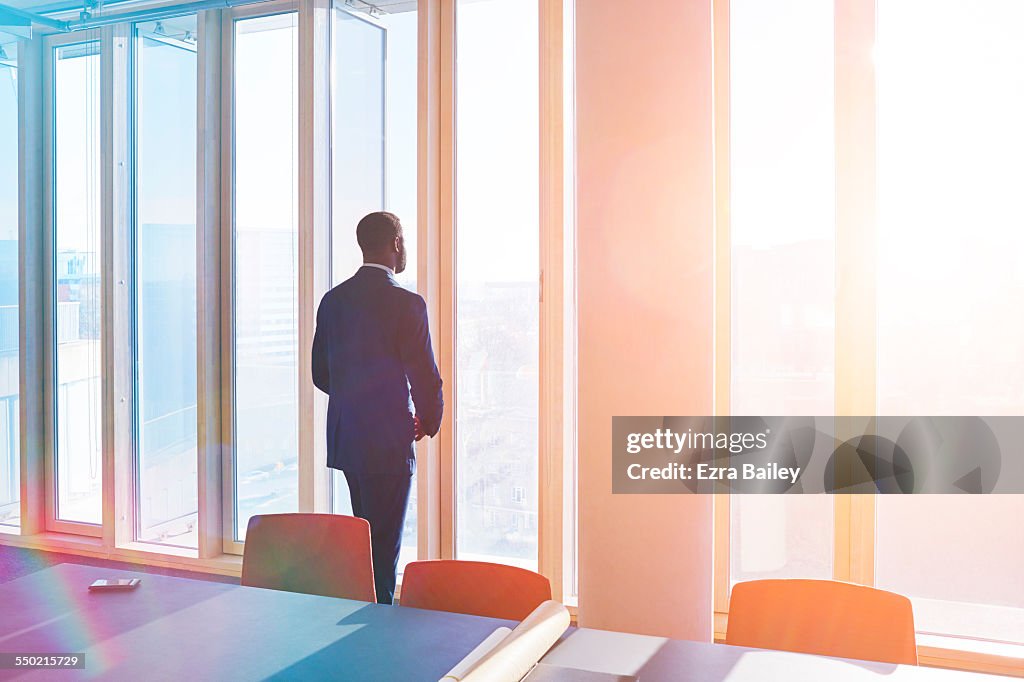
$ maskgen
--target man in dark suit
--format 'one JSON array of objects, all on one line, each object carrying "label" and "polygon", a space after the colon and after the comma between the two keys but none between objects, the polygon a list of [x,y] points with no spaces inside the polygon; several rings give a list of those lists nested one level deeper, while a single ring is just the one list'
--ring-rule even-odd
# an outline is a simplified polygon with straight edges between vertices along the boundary
[{"label": "man in dark suit", "polygon": [[391,213],[379,212],[366,215],[357,225],[357,241],[363,253],[363,266],[350,278],[327,293],[320,302],[312,351],[313,384],[330,396],[327,421],[327,466],[343,471],[349,486],[353,512],[370,523],[377,602],[392,604],[402,532],[415,464],[414,441],[438,433],[443,413],[442,382],[433,357],[424,298],[399,286],[393,276],[406,268],[406,254],[400,220]]}]

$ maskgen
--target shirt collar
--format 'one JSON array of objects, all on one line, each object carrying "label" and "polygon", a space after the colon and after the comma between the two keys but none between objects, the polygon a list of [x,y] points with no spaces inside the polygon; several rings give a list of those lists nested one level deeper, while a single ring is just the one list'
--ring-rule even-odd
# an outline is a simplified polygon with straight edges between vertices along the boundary
[{"label": "shirt collar", "polygon": [[361,267],[368,267],[377,268],[388,272],[391,276],[395,276],[395,271],[391,268],[385,265],[380,264],[376,263],[364,262]]}]

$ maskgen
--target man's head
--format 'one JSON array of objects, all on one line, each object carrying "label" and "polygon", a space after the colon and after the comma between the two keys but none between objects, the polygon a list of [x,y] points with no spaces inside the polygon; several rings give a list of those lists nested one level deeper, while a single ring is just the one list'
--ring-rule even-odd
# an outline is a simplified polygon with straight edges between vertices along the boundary
[{"label": "man's head", "polygon": [[364,262],[377,263],[390,267],[398,274],[406,269],[406,253],[401,223],[397,216],[389,212],[375,212],[367,215],[360,220],[357,226],[357,241],[362,251]]}]

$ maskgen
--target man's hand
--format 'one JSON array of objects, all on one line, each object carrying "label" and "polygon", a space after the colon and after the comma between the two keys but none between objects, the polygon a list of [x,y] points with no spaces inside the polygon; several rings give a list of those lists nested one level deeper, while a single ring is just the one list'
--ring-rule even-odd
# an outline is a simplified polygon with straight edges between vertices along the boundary
[{"label": "man's hand", "polygon": [[413,416],[414,436],[414,440],[418,442],[420,440],[426,435],[423,429],[421,421],[418,416]]}]

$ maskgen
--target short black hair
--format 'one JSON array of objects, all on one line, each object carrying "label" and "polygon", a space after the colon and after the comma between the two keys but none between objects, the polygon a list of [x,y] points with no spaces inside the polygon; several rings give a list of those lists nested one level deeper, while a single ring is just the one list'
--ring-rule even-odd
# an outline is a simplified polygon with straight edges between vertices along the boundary
[{"label": "short black hair", "polygon": [[394,244],[394,240],[401,234],[402,228],[399,218],[393,213],[380,211],[368,214],[359,221],[356,231],[358,244],[364,254],[376,254],[386,250]]}]

